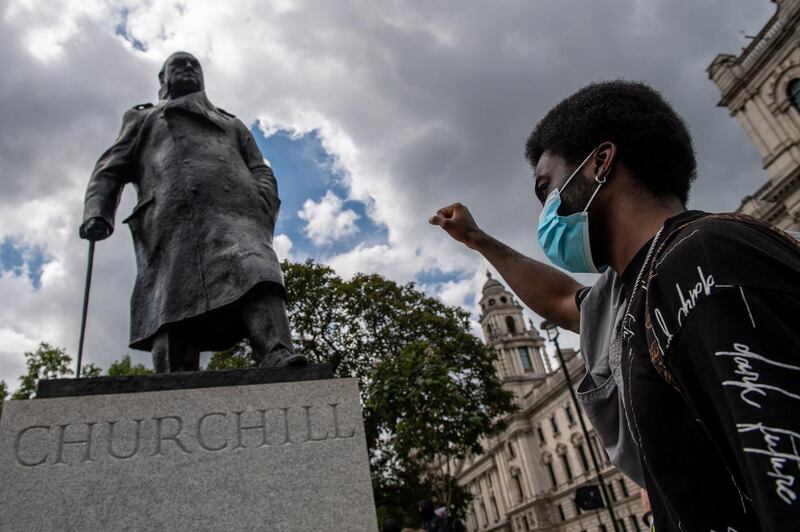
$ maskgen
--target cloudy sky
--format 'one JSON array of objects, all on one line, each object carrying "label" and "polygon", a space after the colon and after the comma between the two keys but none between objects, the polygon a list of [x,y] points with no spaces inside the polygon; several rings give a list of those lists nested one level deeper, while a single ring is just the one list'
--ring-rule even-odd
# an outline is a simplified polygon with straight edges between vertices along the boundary
[{"label": "cloudy sky", "polygon": [[[618,78],[642,80],[660,89],[686,119],[695,138],[701,168],[689,207],[710,210],[731,210],[766,180],[758,154],[736,122],[717,104],[719,93],[704,70],[718,52],[737,53],[769,18],[775,7],[771,1],[678,0],[356,1],[233,1],[5,0],[0,6],[0,377],[13,387],[24,368],[22,353],[44,340],[76,352],[87,244],[76,237],[86,183],[95,161],[116,136],[124,110],[136,104],[156,101],[158,68],[168,54],[179,49],[193,52],[203,64],[210,100],[248,123],[278,178],[283,204],[276,232],[279,255],[300,261],[308,256],[331,265],[344,275],[373,271],[401,282],[416,281],[432,294],[472,311],[488,265],[478,256],[452,242],[426,219],[439,207],[457,200],[468,205],[483,228],[529,255],[543,257],[534,237],[539,207],[532,194],[531,173],[522,156],[525,138],[538,119],[561,99],[591,81]],[[98,245],[85,357],[103,367],[128,352],[128,302],[135,275],[133,249],[125,226]],[[135,193],[127,189],[116,218],[122,220],[135,204]],[[147,353],[132,352],[135,360],[150,363]]]}]

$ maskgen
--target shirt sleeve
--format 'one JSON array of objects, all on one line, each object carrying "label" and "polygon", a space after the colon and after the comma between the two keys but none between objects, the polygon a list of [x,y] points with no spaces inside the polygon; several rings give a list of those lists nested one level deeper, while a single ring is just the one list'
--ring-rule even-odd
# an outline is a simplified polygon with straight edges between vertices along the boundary
[{"label": "shirt sleeve", "polygon": [[665,357],[665,363],[688,405],[716,447],[743,499],[749,499],[763,530],[791,530],[800,520],[800,384],[800,301],[791,295],[776,291],[752,290],[739,286],[721,290],[700,301],[686,318]]},{"label": "shirt sleeve", "polygon": [[575,296],[575,301],[579,312],[580,312],[582,303],[590,291],[592,287],[581,287],[576,291]]},{"label": "shirt sleeve", "polygon": [[763,530],[790,530],[797,524],[800,513],[800,313],[800,252],[795,244],[777,236],[774,231],[743,222],[707,219],[691,224],[673,235],[668,245],[654,257],[653,274],[646,289],[648,346],[654,366],[676,387],[715,447],[737,488],[745,508],[753,507]]}]

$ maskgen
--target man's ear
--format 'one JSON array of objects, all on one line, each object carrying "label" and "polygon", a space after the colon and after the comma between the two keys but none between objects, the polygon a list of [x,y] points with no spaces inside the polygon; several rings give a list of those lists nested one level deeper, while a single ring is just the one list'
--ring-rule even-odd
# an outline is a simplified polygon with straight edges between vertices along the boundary
[{"label": "man's ear", "polygon": [[592,164],[592,170],[595,175],[595,178],[601,181],[605,181],[609,176],[613,168],[617,153],[617,147],[613,142],[607,141],[600,144],[596,150]]}]

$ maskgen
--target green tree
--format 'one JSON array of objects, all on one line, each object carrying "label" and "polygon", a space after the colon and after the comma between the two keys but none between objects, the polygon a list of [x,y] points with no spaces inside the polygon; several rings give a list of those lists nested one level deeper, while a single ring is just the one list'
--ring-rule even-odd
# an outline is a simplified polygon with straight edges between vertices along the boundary
[{"label": "green tree", "polygon": [[245,339],[235,345],[231,348],[223,351],[213,353],[206,369],[213,370],[232,369],[254,367],[255,364],[249,344]]},{"label": "green tree", "polygon": [[[499,419],[511,409],[508,393],[497,383],[491,360],[465,338],[463,343],[436,347],[427,342],[411,342],[395,356],[384,359],[375,369],[372,378],[367,406],[370,411],[378,413],[382,424],[380,431],[387,434],[393,432],[391,441],[394,450],[407,464],[420,473],[426,484],[432,488],[435,499],[452,508],[462,510],[467,501],[455,486],[451,468],[455,459],[463,459],[467,453],[481,453],[480,441],[483,436],[495,433],[505,425]],[[467,363],[458,365],[458,359],[469,353],[477,355]]]},{"label": "green tree", "polygon": [[460,513],[468,499],[467,494],[456,488],[447,472],[445,458],[461,458],[467,451],[481,453],[480,438],[501,431],[503,417],[514,409],[513,396],[502,388],[493,366],[496,354],[488,350],[470,331],[469,314],[460,308],[450,307],[420,291],[413,283],[399,285],[378,275],[359,274],[345,281],[330,268],[308,261],[302,264],[283,263],[290,315],[296,349],[314,361],[330,363],[336,376],[357,378],[360,387],[375,495],[380,513],[408,514],[419,499],[431,494]]},{"label": "green tree", "polygon": [[102,374],[102,369],[98,366],[92,363],[88,363],[90,364],[83,365],[81,369],[81,378],[85,378],[100,377]]},{"label": "green tree", "polygon": [[130,356],[131,355],[125,354],[122,359],[111,364],[108,369],[107,374],[109,376],[122,376],[145,375],[150,375],[155,374],[153,370],[146,367],[142,364],[132,364]]},{"label": "green tree", "polygon": [[41,342],[35,352],[28,352],[24,353],[27,369],[27,373],[19,378],[21,386],[12,394],[12,399],[29,399],[34,397],[39,380],[65,377],[73,373],[69,366],[72,360],[63,348],[54,347],[45,342]]}]

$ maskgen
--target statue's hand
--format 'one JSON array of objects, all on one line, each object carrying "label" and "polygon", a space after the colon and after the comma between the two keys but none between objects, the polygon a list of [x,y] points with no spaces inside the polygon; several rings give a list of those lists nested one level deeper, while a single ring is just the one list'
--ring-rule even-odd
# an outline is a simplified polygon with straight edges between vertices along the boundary
[{"label": "statue's hand", "polygon": [[110,236],[112,229],[104,219],[97,217],[92,217],[82,224],[79,230],[79,234],[81,238],[93,241],[102,240]]}]

